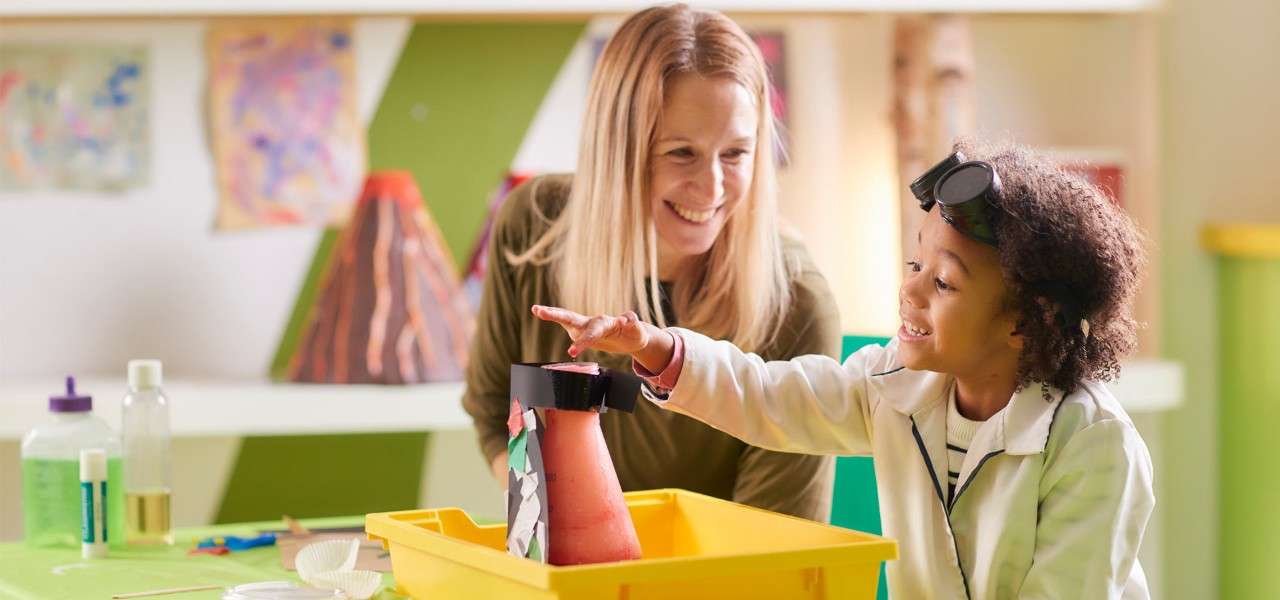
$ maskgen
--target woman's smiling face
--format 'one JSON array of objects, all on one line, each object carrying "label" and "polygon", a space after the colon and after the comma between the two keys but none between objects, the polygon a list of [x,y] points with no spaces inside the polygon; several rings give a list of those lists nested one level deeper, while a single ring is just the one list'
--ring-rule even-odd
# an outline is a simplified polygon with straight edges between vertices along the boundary
[{"label": "woman's smiling face", "polygon": [[649,178],[650,207],[657,232],[660,271],[682,264],[685,260],[708,252],[733,213],[744,201],[753,179],[758,118],[758,111],[748,90],[730,78],[680,74],[668,80],[651,156]]}]

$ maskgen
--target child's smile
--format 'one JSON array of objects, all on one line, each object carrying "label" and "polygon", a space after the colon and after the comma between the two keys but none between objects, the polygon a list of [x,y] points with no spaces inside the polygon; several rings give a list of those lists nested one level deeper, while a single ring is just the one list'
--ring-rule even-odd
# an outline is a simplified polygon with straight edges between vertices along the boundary
[{"label": "child's smile", "polygon": [[903,316],[903,323],[899,332],[899,336],[905,342],[912,342],[919,341],[933,333],[926,328],[919,326],[912,322],[905,316]]},{"label": "child's smile", "polygon": [[902,324],[898,332],[903,364],[911,369],[950,373],[958,376],[977,375],[999,365],[1011,368],[1016,365],[1018,350],[1011,345],[1015,319],[1005,305],[1005,289],[997,249],[964,236],[942,219],[938,210],[933,209],[921,228],[917,258],[908,263],[909,268],[900,290],[900,313]]}]

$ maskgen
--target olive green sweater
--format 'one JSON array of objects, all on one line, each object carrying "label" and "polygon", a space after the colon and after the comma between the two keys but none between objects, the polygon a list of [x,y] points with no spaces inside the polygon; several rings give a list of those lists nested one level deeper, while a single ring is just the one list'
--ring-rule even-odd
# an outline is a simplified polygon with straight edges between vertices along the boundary
[{"label": "olive green sweater", "polygon": [[[623,489],[681,488],[776,511],[822,521],[829,519],[833,458],[775,452],[756,448],[690,418],[666,411],[641,399],[632,414],[612,410],[601,415],[602,429]],[[513,267],[506,259],[506,252],[520,253],[540,238],[550,225],[533,210],[534,202],[548,219],[557,219],[568,196],[571,176],[543,176],[514,189],[496,216],[488,254],[488,269],[467,371],[464,405],[473,418],[487,462],[506,450],[510,363],[570,360],[566,352],[571,339],[558,325],[537,320],[529,311],[532,304],[558,305],[548,267],[528,264]],[[758,354],[771,361],[818,353],[836,356],[839,341],[837,309],[828,285],[798,241],[784,237],[783,253],[789,262],[800,267],[792,272],[792,304],[775,339]],[[593,353],[585,358],[615,369],[631,369],[625,357]]]}]

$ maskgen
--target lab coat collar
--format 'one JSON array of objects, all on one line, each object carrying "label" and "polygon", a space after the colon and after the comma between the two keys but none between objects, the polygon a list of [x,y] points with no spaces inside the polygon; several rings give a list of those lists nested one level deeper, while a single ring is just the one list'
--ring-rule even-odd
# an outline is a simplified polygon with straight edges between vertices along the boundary
[{"label": "lab coat collar", "polygon": [[[1013,395],[1009,404],[985,423],[976,436],[970,451],[978,450],[980,455],[993,451],[1002,451],[1011,455],[1029,455],[1044,452],[1054,416],[1063,399],[1061,391],[1049,387],[1049,402],[1044,399],[1043,384],[1031,383]],[[900,368],[879,375],[885,402],[896,411],[911,417],[918,423],[939,420],[927,418],[927,414],[940,409],[945,416],[945,405],[954,378],[945,374]],[[943,427],[945,432],[945,422],[929,424]],[[926,429],[933,429],[928,425],[921,425]]]}]

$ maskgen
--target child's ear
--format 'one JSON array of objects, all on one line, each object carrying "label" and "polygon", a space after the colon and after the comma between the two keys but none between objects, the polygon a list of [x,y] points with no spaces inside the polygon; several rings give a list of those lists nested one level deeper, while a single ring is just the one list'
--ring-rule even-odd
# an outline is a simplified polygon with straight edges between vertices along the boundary
[{"label": "child's ear", "polygon": [[1007,309],[1002,317],[1005,321],[1002,325],[1002,329],[1007,332],[1006,342],[1011,349],[1020,354],[1025,344],[1025,337],[1021,330],[1023,318],[1021,312],[1013,307],[1012,303],[1008,303]]},{"label": "child's ear", "polygon": [[1023,349],[1025,342],[1025,338],[1019,329],[1017,319],[1010,319],[1010,323],[1008,330],[1007,342],[1010,348],[1019,352]]},{"label": "child's ear", "polygon": [[1024,346],[1025,340],[1024,336],[1015,328],[1010,330],[1008,338],[1008,345],[1013,349],[1019,352],[1021,352]]}]

